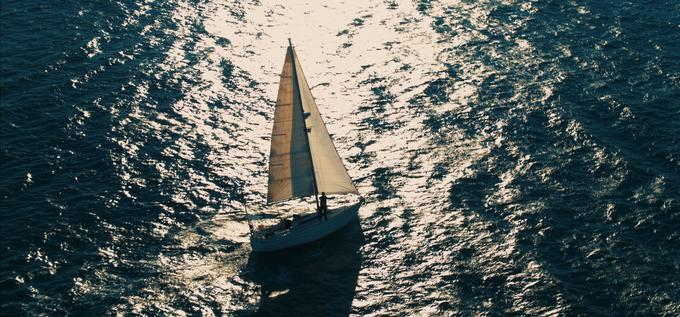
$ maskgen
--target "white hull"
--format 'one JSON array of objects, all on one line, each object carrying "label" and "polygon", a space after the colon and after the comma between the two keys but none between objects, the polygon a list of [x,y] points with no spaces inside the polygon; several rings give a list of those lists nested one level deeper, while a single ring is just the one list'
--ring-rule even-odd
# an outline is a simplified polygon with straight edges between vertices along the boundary
[{"label": "white hull", "polygon": [[294,223],[291,229],[271,233],[267,235],[260,233],[252,233],[250,238],[253,251],[264,252],[279,250],[305,244],[319,239],[336,231],[344,226],[357,216],[359,207],[361,203],[357,203],[336,208],[337,209],[330,209],[327,218],[315,217],[303,219]]}]

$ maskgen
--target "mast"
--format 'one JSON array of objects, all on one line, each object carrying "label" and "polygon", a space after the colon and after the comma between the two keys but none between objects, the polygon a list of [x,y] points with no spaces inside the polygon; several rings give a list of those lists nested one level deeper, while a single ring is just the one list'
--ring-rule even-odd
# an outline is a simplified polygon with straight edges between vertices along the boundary
[{"label": "mast", "polygon": [[[296,66],[296,60],[292,43],[290,38],[288,38],[289,43],[292,67],[292,73],[294,80],[294,84],[297,86],[298,96],[302,110],[303,120],[302,119],[305,132],[304,134],[307,141],[307,145],[310,146],[308,133],[312,132],[307,128],[304,108],[302,106],[302,99]],[[313,180],[313,185],[317,210],[319,208],[318,189],[315,169],[314,168],[314,164],[310,148],[308,152],[311,165]]]}]

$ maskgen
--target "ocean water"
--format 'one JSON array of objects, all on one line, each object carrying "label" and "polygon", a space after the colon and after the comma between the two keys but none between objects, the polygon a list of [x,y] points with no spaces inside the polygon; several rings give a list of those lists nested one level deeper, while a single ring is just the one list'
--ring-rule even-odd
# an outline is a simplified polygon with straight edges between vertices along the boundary
[{"label": "ocean water", "polygon": [[[1,3],[0,96],[0,316],[96,316],[100,315],[193,316],[489,316],[512,315],[561,316],[680,316],[680,2],[612,0],[398,1],[66,1],[6,0]],[[251,253],[243,208],[261,205],[266,194],[267,163],[274,102],[288,36],[293,41],[314,94],[341,156],[365,200],[356,222],[327,238],[295,250],[271,254]]]}]

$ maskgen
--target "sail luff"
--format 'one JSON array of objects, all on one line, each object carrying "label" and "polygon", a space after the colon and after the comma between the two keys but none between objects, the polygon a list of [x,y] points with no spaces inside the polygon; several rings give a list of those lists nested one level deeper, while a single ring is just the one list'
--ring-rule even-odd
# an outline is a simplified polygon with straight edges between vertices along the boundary
[{"label": "sail luff", "polygon": [[294,101],[300,101],[300,110],[302,110],[302,120],[305,132],[304,134],[307,142],[309,158],[312,172],[313,182],[313,187],[316,203],[317,208],[319,208],[318,187],[317,179],[315,170],[314,166],[314,162],[311,151],[311,144],[309,141],[309,133],[311,131],[306,124],[304,108],[304,104],[302,101],[302,96],[300,86],[300,82],[298,78],[298,61],[295,54],[295,50],[289,37],[289,53],[292,59],[293,81]]}]

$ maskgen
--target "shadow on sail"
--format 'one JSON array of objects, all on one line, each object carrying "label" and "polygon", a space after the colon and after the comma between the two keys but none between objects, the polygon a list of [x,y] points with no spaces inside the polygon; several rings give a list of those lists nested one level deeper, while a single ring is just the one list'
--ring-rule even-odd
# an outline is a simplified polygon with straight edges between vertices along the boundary
[{"label": "shadow on sail", "polygon": [[243,315],[262,316],[345,316],[349,315],[362,262],[361,247],[364,243],[364,235],[359,223],[360,219],[356,218],[344,228],[325,238],[304,246],[271,253],[263,253],[251,252],[244,278],[261,286],[261,299],[257,310]]}]

